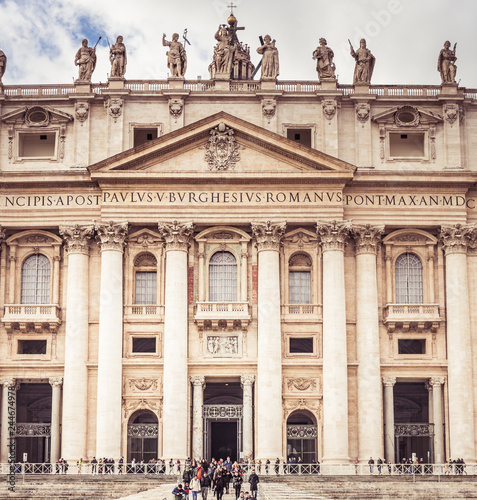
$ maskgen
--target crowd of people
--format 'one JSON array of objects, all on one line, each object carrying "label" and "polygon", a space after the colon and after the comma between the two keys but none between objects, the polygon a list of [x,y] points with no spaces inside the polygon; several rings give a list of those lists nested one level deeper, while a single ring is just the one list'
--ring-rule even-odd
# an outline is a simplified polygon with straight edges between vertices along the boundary
[{"label": "crowd of people", "polygon": [[184,465],[184,470],[182,474],[182,479],[183,483],[179,484],[172,492],[176,500],[197,500],[197,496],[200,492],[202,500],[206,500],[210,491],[212,492],[216,500],[222,500],[224,493],[228,494],[232,488],[235,494],[235,499],[256,499],[257,497],[259,478],[254,469],[252,468],[248,477],[248,484],[247,491],[242,491],[244,484],[244,470],[241,464],[237,462],[232,462],[228,456],[225,461],[212,459],[209,464],[206,460],[199,461],[187,459]]},{"label": "crowd of people", "polygon": [[[435,464],[429,464],[425,463],[423,458],[418,459],[416,458],[402,458],[400,462],[395,464],[387,463],[386,460],[379,457],[376,461],[371,456],[368,462],[370,474],[379,474],[387,473],[390,475],[394,473],[401,474],[432,474],[434,471]],[[443,474],[465,474],[465,462],[461,457],[456,460],[447,460],[443,466]],[[356,460],[356,465],[358,465],[358,457]],[[358,473],[358,469],[356,467],[356,473]]]}]

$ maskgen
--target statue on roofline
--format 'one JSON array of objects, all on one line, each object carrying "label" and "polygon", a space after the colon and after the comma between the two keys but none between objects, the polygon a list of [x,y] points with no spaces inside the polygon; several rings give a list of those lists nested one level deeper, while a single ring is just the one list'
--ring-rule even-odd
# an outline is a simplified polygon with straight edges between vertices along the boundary
[{"label": "statue on roofline", "polygon": [[0,50],[0,84],[2,84],[2,78],[5,72],[7,63],[7,58],[4,52]]},{"label": "statue on roofline", "polygon": [[456,83],[455,78],[457,67],[455,64],[457,57],[455,56],[456,50],[456,42],[452,51],[450,48],[450,42],[446,41],[443,50],[442,48],[439,54],[437,68],[441,75],[442,84],[452,84]]},{"label": "statue on roofline", "polygon": [[371,52],[366,46],[366,41],[364,38],[360,40],[360,48],[355,52],[349,40],[350,48],[350,53],[352,57],[356,60],[353,82],[354,84],[365,83],[370,84],[375,64],[375,58]]},{"label": "statue on roofline", "polygon": [[264,38],[264,44],[257,49],[258,54],[263,54],[261,66],[262,71],[261,76],[262,79],[276,79],[279,74],[279,67],[278,50],[275,46],[275,41],[272,41],[271,37],[267,34]]},{"label": "statue on roofline", "polygon": [[126,70],[127,61],[126,48],[123,42],[123,36],[118,36],[115,44],[110,47],[110,56],[111,68],[110,77],[124,77]]},{"label": "statue on roofline", "polygon": [[91,82],[92,74],[96,66],[96,54],[95,50],[97,43],[94,48],[88,47],[88,40],[83,38],[82,42],[82,46],[77,52],[75,58],[75,65],[79,67],[79,75],[76,81],[80,83],[87,83]]},{"label": "statue on roofline", "polygon": [[186,71],[187,65],[187,57],[185,49],[182,43],[178,41],[179,39],[179,34],[175,32],[172,36],[172,41],[170,42],[166,40],[166,35],[164,32],[162,42],[163,46],[169,47],[169,51],[166,53],[167,57],[167,65],[170,71],[170,77],[177,78],[184,77]]},{"label": "statue on roofline", "polygon": [[325,38],[320,38],[319,42],[320,44],[313,53],[312,58],[317,61],[316,68],[318,75],[319,80],[330,78],[335,79],[335,64],[333,63],[334,53],[330,48],[326,46],[327,42]]}]

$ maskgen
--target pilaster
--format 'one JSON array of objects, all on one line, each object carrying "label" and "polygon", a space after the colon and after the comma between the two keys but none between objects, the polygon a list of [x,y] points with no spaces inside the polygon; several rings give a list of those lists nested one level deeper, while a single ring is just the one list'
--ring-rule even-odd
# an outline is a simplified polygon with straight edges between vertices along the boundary
[{"label": "pilaster", "polygon": [[[52,397],[51,420],[50,437],[51,435],[50,454],[50,462],[54,463],[58,461],[60,457],[60,413],[61,393],[61,389],[63,382],[63,378],[57,378],[49,379],[49,382],[52,387]],[[70,425],[70,422],[65,422],[65,427]]]},{"label": "pilaster", "polygon": [[429,380],[429,384],[432,388],[433,413],[434,433],[434,463],[443,463],[446,459],[444,449],[444,417],[442,391],[443,386],[445,382],[445,377],[434,377]]},{"label": "pilaster", "polygon": [[251,459],[253,456],[253,386],[255,379],[255,375],[241,375],[241,383],[243,390],[243,453],[244,459]]},{"label": "pilaster", "polygon": [[395,462],[395,442],[394,419],[394,404],[393,391],[396,381],[396,377],[392,376],[382,377],[382,381],[384,386],[384,438],[385,458],[387,463],[391,464]]},{"label": "pilaster", "polygon": [[202,457],[204,454],[203,438],[204,434],[203,433],[203,391],[205,387],[205,377],[197,375],[189,377],[193,386],[193,409],[192,438],[192,457]]}]

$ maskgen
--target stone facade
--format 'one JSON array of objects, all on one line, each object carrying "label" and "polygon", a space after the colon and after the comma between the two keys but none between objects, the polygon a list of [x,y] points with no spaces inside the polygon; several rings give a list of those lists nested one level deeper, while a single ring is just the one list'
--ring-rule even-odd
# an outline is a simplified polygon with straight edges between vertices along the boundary
[{"label": "stone facade", "polygon": [[[338,85],[336,81],[306,82],[235,80],[191,81],[173,77],[168,81],[129,81],[119,78],[102,85],[79,81],[74,85],[42,86],[4,86],[0,99],[0,242],[0,371],[3,381],[1,443],[7,443],[9,387],[17,394],[17,422],[50,424],[49,437],[18,438],[18,453],[31,449],[29,439],[42,439],[43,452],[35,451],[32,460],[102,456],[140,458],[132,448],[140,443],[145,457],[181,458],[217,455],[218,424],[235,424],[224,453],[264,460],[293,455],[335,464],[385,456],[391,462],[413,452],[433,461],[462,457],[468,462],[476,460],[477,430],[477,168],[476,159],[477,91],[452,85],[420,86]],[[35,411],[34,384],[42,389],[47,410]],[[408,424],[417,424],[434,429],[418,436]]]}]

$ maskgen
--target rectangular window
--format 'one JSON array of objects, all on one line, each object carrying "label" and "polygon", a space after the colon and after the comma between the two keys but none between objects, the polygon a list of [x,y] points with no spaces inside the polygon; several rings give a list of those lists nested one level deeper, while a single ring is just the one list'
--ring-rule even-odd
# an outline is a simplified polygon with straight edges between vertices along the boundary
[{"label": "rectangular window", "polygon": [[47,340],[18,340],[18,354],[31,355],[46,354]]},{"label": "rectangular window", "polygon": [[296,142],[303,145],[311,148],[312,144],[311,137],[311,129],[293,129],[289,128],[291,129],[287,129],[287,138]]},{"label": "rectangular window", "polygon": [[139,271],[135,273],[136,281],[136,285],[135,304],[142,305],[156,305],[157,289],[157,272],[145,272]]},{"label": "rectangular window", "polygon": [[56,142],[56,133],[52,132],[42,133],[43,134],[35,133],[19,133],[19,148],[18,153],[21,158],[55,158]]},{"label": "rectangular window", "polygon": [[308,271],[289,271],[289,304],[311,304],[311,273]]},{"label": "rectangular window", "polygon": [[291,354],[298,353],[302,353],[313,354],[313,338],[298,338],[290,337],[289,342],[289,349]]},{"label": "rectangular window", "polygon": [[134,140],[133,147],[136,147],[140,145],[144,144],[157,138],[158,136],[157,128],[134,128]]},{"label": "rectangular window", "polygon": [[424,158],[426,154],[425,149],[425,134],[414,132],[410,133],[408,132],[404,134],[399,132],[394,133],[389,133],[389,137],[390,157],[397,158]]},{"label": "rectangular window", "polygon": [[156,337],[137,337],[132,339],[132,353],[156,353]]},{"label": "rectangular window", "polygon": [[426,353],[426,343],[425,339],[398,339],[398,354],[413,355],[422,355]]}]

